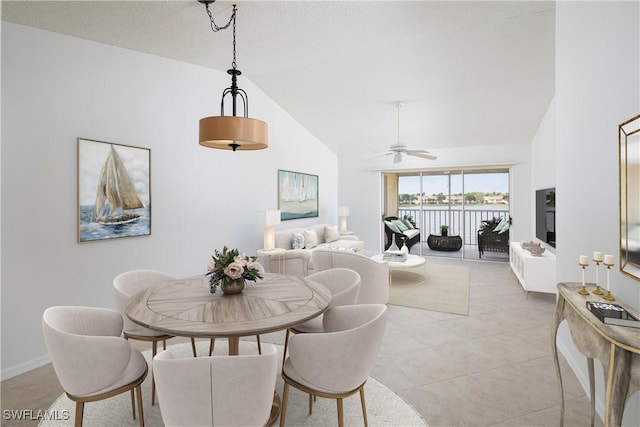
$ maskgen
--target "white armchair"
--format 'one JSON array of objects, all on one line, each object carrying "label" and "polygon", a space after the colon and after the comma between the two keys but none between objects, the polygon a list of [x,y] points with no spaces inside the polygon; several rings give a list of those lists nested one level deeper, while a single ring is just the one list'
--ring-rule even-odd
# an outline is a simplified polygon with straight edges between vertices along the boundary
[{"label": "white armchair", "polygon": [[[330,307],[356,304],[358,298],[361,281],[360,276],[357,272],[344,268],[335,268],[311,274],[307,278],[315,281],[323,285],[328,288],[332,295],[330,303]],[[283,355],[283,364],[286,357],[289,337],[291,333],[315,333],[324,332],[323,321],[323,316],[322,314],[305,322],[298,324],[291,328],[287,329],[285,339]]]},{"label": "white armchair", "polygon": [[[62,387],[70,399],[76,403],[75,426],[82,426],[84,403],[102,400],[135,389],[137,396],[140,427],[144,426],[141,385],[147,375],[148,366],[142,354],[121,337],[123,322],[122,316],[117,311],[99,308],[85,307],[58,306],[46,309],[42,318],[43,335],[54,369]],[[132,394],[133,419],[135,419],[135,406]]]},{"label": "white armchair", "polygon": [[165,426],[264,426],[268,422],[274,397],[277,368],[277,349],[271,344],[263,344],[261,355],[216,356],[176,359],[170,349],[159,353],[153,360],[153,367],[156,377],[159,404]]},{"label": "white armchair", "polygon": [[316,271],[320,271],[335,268],[347,268],[355,271],[359,273],[361,277],[361,281],[358,304],[387,304],[389,300],[389,267],[387,262],[378,262],[365,255],[348,251],[321,249],[316,249],[312,255],[312,263]]},{"label": "white armchair", "polygon": [[[364,304],[333,307],[325,312],[323,322],[325,333],[309,333],[293,335],[289,343],[289,356],[286,360],[282,372],[284,386],[280,425],[284,427],[285,423],[289,390],[291,386],[313,396],[337,399],[338,425],[343,427],[343,398],[360,393],[364,424],[367,425],[364,386],[375,364],[385,331],[387,312],[387,305],[375,304]],[[310,396],[308,411],[312,412],[312,400]]]},{"label": "white armchair", "polygon": [[[157,343],[161,341],[163,344],[163,349],[166,349],[166,340],[174,337],[164,333],[144,327],[130,320],[125,313],[126,309],[134,295],[156,284],[165,282],[176,279],[175,277],[165,273],[151,270],[132,270],[118,275],[113,281],[114,292],[117,306],[124,320],[124,327],[123,334],[126,339],[131,339],[150,342],[152,343],[152,357],[157,354]],[[151,401],[153,406],[155,403],[155,382],[152,374],[152,386]],[[195,338],[191,338],[192,349],[194,357],[196,356]]]}]

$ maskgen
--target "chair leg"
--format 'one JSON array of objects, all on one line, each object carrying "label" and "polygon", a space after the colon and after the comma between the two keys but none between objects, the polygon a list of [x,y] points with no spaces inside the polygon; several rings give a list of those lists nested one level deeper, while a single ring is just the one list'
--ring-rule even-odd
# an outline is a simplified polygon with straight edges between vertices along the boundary
[{"label": "chair leg", "polygon": [[193,357],[197,357],[196,349],[195,340],[192,336],[191,338],[191,342]]},{"label": "chair leg", "polygon": [[[155,394],[156,396],[155,389],[155,380],[153,371],[153,369],[151,373],[152,381],[152,386],[151,395],[152,393],[151,400],[152,406],[156,405],[155,404]],[[156,356],[157,352],[157,341],[153,341],[152,344],[152,359]]]},{"label": "chair leg", "polygon": [[365,398],[364,390],[364,386],[363,385],[360,389],[361,406],[362,408],[364,424],[365,427],[368,427],[367,413],[366,409]]},{"label": "chair leg", "polygon": [[312,415],[313,399],[312,395],[310,394],[308,394],[308,400],[309,408],[308,415]]},{"label": "chair leg", "polygon": [[140,427],[144,427],[144,419],[143,406],[143,402],[141,384],[136,387],[137,400],[139,409],[139,423]]},{"label": "chair leg", "polygon": [[256,335],[257,344],[258,348],[258,354],[260,355],[262,354],[261,349],[261,344],[260,335]]},{"label": "chair leg", "polygon": [[289,388],[289,384],[285,382],[283,391],[282,404],[280,416],[280,427],[284,427],[285,423],[286,413],[288,398]]},{"label": "chair leg", "polygon": [[287,349],[288,347],[288,342],[290,334],[290,330],[288,328],[286,331],[284,346],[283,353],[282,369],[283,369],[285,360],[286,360]]},{"label": "chair leg", "polygon": [[130,393],[131,397],[132,416],[132,417],[135,421],[136,416],[135,407],[135,402],[134,389],[131,389]]},{"label": "chair leg", "polygon": [[75,427],[82,427],[83,421],[83,416],[84,402],[77,401],[76,404],[75,418],[75,422],[74,423]]},{"label": "chair leg", "polygon": [[343,405],[343,399],[341,398],[337,398],[337,402],[338,420],[338,425],[339,427],[343,427],[344,425]]},{"label": "chair leg", "polygon": [[210,341],[209,352],[209,356],[211,356],[214,350],[215,346],[215,338],[211,338]]}]

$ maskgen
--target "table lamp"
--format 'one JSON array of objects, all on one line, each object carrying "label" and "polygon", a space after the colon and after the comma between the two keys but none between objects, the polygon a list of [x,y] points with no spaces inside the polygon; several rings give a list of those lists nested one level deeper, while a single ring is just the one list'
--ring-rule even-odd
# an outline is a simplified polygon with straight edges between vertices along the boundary
[{"label": "table lamp", "polygon": [[281,210],[267,210],[263,212],[264,238],[263,249],[267,250],[271,250],[275,249],[275,231],[274,226],[281,223]]},{"label": "table lamp", "polygon": [[343,206],[338,208],[339,224],[339,230],[342,234],[343,233],[347,231],[347,217],[349,216],[350,212],[349,207],[345,206]]}]

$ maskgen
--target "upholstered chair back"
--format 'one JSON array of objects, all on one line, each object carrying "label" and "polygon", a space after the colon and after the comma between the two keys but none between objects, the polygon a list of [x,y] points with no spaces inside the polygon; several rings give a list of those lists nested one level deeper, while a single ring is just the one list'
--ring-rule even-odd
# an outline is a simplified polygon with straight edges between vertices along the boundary
[{"label": "upholstered chair back", "polygon": [[269,418],[273,400],[278,366],[276,348],[270,344],[262,344],[262,355],[216,356],[189,358],[175,358],[171,348],[158,354],[153,361],[158,397],[163,420],[166,426],[265,426]]},{"label": "upholstered chair back", "polygon": [[124,320],[124,331],[132,335],[149,336],[154,336],[165,335],[161,332],[152,330],[143,326],[137,324],[128,318],[125,313],[126,309],[132,296],[156,284],[161,283],[177,279],[173,276],[162,272],[150,270],[132,270],[120,274],[113,280],[113,284],[117,307],[121,313]]},{"label": "upholstered chair back", "polygon": [[147,368],[146,362],[140,352],[132,348],[128,342],[121,337],[123,322],[122,316],[116,311],[102,308],[63,306],[46,308],[42,320],[43,336],[56,374],[64,390],[73,396],[84,397],[102,393],[128,384],[145,373]]},{"label": "upholstered chair back", "polygon": [[325,249],[318,249],[313,251],[312,256],[312,263],[316,271],[320,271],[337,268],[346,268],[358,272],[361,278],[361,282],[358,300],[358,304],[386,304],[389,300],[389,267],[387,262],[378,262],[363,254],[348,251]]},{"label": "upholstered chair back", "polygon": [[341,393],[357,389],[366,381],[374,367],[384,335],[387,316],[387,306],[379,304],[361,304],[333,307],[325,312],[323,321],[325,333],[298,334],[291,336],[289,344],[289,356],[285,363],[284,370],[285,374],[297,382],[312,389],[325,391],[331,393]]}]

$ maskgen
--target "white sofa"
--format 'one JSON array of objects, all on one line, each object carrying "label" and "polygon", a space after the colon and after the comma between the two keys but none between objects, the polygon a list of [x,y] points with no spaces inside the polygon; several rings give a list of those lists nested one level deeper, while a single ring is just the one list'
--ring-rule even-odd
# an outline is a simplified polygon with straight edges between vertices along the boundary
[{"label": "white sofa", "polygon": [[[261,260],[267,271],[299,276],[304,277],[316,270],[312,264],[312,252],[317,249],[326,249],[356,252],[364,250],[364,243],[355,235],[340,235],[337,230],[337,226],[329,224],[316,224],[303,227],[296,227],[277,230],[275,234],[275,246],[277,250],[271,255],[262,256]],[[293,239],[294,233],[303,233],[307,235],[315,236],[318,240],[305,239],[305,244],[303,248],[294,248]]]}]

